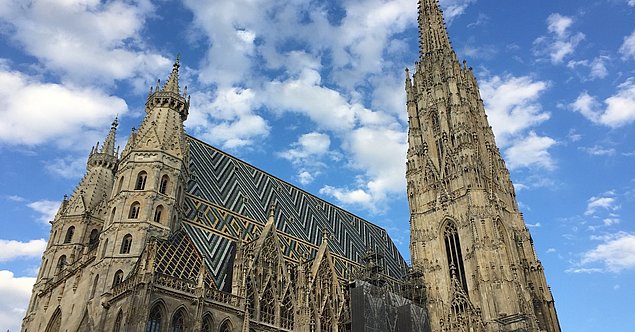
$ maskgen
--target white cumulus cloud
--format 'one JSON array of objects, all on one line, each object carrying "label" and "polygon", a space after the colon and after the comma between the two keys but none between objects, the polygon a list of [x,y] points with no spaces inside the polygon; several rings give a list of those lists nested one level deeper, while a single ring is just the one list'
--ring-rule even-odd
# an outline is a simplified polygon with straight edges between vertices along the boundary
[{"label": "white cumulus cloud", "polygon": [[537,81],[527,76],[517,77],[509,75],[503,77],[499,76],[493,76],[481,81],[481,93],[485,106],[489,122],[494,132],[497,144],[503,151],[509,169],[516,169],[526,167],[538,167],[546,169],[552,169],[556,166],[548,150],[557,143],[553,138],[546,136],[539,136],[532,129],[550,118],[550,113],[543,110],[539,102],[540,95],[548,88],[549,84],[545,81]]},{"label": "white cumulus cloud", "polygon": [[511,138],[531,127],[542,123],[550,118],[550,113],[543,111],[541,106],[538,101],[540,95],[548,88],[548,83],[544,81],[536,81],[530,77],[526,76],[517,77],[509,75],[504,77],[498,76],[494,76],[481,81],[480,88],[488,116],[488,120],[493,129],[498,145],[504,147],[509,145]]},{"label": "white cumulus cloud", "polygon": [[117,114],[124,114],[127,110],[127,105],[123,99],[116,97],[110,96],[99,90],[86,87],[78,87],[59,84],[41,82],[36,79],[14,71],[10,71],[0,66],[0,129],[0,143],[15,145],[35,145],[45,143],[55,143],[60,146],[69,148],[75,146],[85,149],[84,145],[76,143],[86,141],[86,136],[90,137],[89,142],[93,142],[91,132],[98,129],[102,131],[103,126],[110,123]]},{"label": "white cumulus cloud", "polygon": [[571,60],[567,63],[567,67],[574,69],[578,67],[583,67],[589,69],[588,80],[601,79],[607,77],[609,73],[607,68],[606,64],[611,58],[607,56],[599,56],[590,61],[586,60]]},{"label": "white cumulus cloud", "polygon": [[32,288],[36,278],[32,277],[16,277],[13,272],[6,270],[0,270],[0,326],[4,329],[12,331],[20,331],[21,321],[25,314],[31,294]]},{"label": "white cumulus cloud", "polygon": [[631,58],[635,60],[635,29],[631,34],[625,37],[623,43],[620,48],[619,51],[623,56],[623,57],[627,59]]},{"label": "white cumulus cloud", "polygon": [[47,243],[44,239],[31,240],[27,242],[23,242],[14,240],[8,240],[0,239],[0,262],[4,262],[12,260],[18,258],[39,258],[43,252],[46,247]]},{"label": "white cumulus cloud", "polygon": [[405,186],[405,162],[407,146],[406,134],[399,130],[393,130],[382,128],[361,127],[355,130],[345,138],[343,149],[351,156],[351,167],[363,171],[364,175],[357,178],[358,186],[354,188],[326,186],[321,189],[320,193],[332,196],[345,204],[356,205],[377,213],[382,211],[387,198],[391,195],[402,193]]},{"label": "white cumulus cloud", "polygon": [[451,23],[455,17],[457,17],[463,14],[468,6],[477,0],[441,0],[439,2],[444,11],[444,18],[446,22]]},{"label": "white cumulus cloud", "polygon": [[57,158],[53,160],[49,160],[44,167],[50,172],[63,178],[68,179],[76,179],[81,177],[86,171],[87,164],[86,163],[86,159],[85,155],[80,157],[69,157]]},{"label": "white cumulus cloud", "polygon": [[583,213],[588,216],[595,214],[597,210],[601,209],[605,210],[612,211],[619,209],[619,204],[618,206],[615,197],[605,196],[594,197],[596,196],[589,198],[587,205],[586,211]]},{"label": "white cumulus cloud", "polygon": [[226,149],[233,149],[253,144],[256,139],[266,137],[269,133],[269,126],[264,118],[255,112],[258,104],[254,90],[249,89],[226,88],[217,90],[216,94],[204,92],[197,92],[192,95],[192,101],[191,112],[185,124],[190,129],[198,136],[214,144],[219,144]]},{"label": "white cumulus cloud", "polygon": [[619,206],[613,192],[609,191],[609,192],[603,194],[599,196],[595,196],[591,197],[588,201],[586,210],[584,214],[587,215],[593,215],[600,209],[608,211],[613,211],[619,209]]},{"label": "white cumulus cloud", "polygon": [[145,90],[146,82],[153,82],[153,74],[170,66],[171,60],[146,49],[140,34],[144,26],[146,18],[154,13],[154,5],[148,0],[131,2],[115,1],[106,2],[77,0],[57,1],[34,1],[26,5],[20,0],[4,0],[0,14],[0,22],[9,28],[2,30],[6,36],[22,47],[25,52],[37,58],[47,68],[77,82],[92,83],[96,81],[110,84],[113,80],[128,79],[138,80],[135,85]]},{"label": "white cumulus cloud", "polygon": [[601,264],[601,268],[595,268],[599,271],[605,271],[617,273],[629,269],[635,268],[635,234],[620,232],[609,237],[602,243],[593,249],[582,254],[581,265]]},{"label": "white cumulus cloud", "polygon": [[573,19],[570,17],[562,15],[558,13],[552,13],[547,19],[547,28],[550,34],[546,36],[539,37],[534,42],[534,54],[539,56],[548,55],[552,63],[557,64],[562,62],[564,58],[572,54],[579,43],[586,37],[582,32],[574,33],[570,32],[570,28],[573,23]]},{"label": "white cumulus cloud", "polygon": [[555,168],[555,164],[548,150],[548,149],[556,144],[555,140],[546,136],[540,136],[531,130],[527,136],[522,138],[515,142],[508,148],[505,151],[505,159],[510,170],[512,170],[524,167],[539,167],[550,170]]},{"label": "white cumulus cloud", "polygon": [[604,100],[603,105],[598,101],[596,97],[591,95],[586,91],[581,93],[573,103],[569,104],[569,108],[580,113],[586,118],[592,122],[614,128],[625,126],[635,121],[635,78],[631,77],[617,87],[616,93]]},{"label": "white cumulus cloud", "polygon": [[53,220],[60,206],[60,202],[56,201],[45,200],[35,201],[26,205],[39,214],[38,221],[44,224],[48,225],[49,221]]},{"label": "white cumulus cloud", "polygon": [[279,156],[290,161],[298,170],[298,180],[305,185],[312,182],[322,169],[327,166],[322,160],[323,156],[330,154],[335,157],[335,153],[330,153],[330,139],[328,135],[317,132],[312,132],[300,136],[297,142],[293,143],[290,149],[285,150],[278,153]]}]

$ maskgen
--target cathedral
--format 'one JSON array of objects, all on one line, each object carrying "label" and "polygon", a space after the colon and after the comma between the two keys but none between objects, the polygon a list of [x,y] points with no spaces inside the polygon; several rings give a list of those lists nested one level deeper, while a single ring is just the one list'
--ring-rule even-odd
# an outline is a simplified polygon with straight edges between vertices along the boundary
[{"label": "cathedral", "polygon": [[64,198],[52,223],[50,235],[21,331],[148,331],[244,332],[259,331],[392,331],[463,331],[467,332],[530,331],[560,332],[554,301],[518,205],[508,171],[495,142],[472,69],[459,62],[451,45],[437,0],[419,0],[420,57],[412,72],[405,70],[406,111],[408,115],[407,190],[410,214],[410,252],[412,264],[408,265],[385,230],[185,133],[183,123],[187,118],[191,99],[180,87],[178,58],[166,82],[149,90],[142,122],[131,134],[122,152],[117,151],[115,139],[118,124],[116,119],[103,143],[93,147],[87,161],[86,173],[70,197]]}]

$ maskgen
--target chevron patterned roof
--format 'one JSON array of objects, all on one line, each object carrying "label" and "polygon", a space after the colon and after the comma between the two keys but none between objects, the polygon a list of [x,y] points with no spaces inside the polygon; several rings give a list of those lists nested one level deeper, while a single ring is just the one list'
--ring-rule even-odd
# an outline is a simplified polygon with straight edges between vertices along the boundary
[{"label": "chevron patterned roof", "polygon": [[190,176],[185,203],[184,229],[202,253],[218,289],[228,289],[231,285],[231,279],[235,244],[237,240],[251,241],[259,235],[266,221],[270,205],[276,203],[275,223],[284,247],[283,251],[288,260],[296,262],[303,257],[309,258],[314,256],[322,240],[322,231],[326,230],[330,236],[329,248],[335,259],[336,268],[341,278],[346,278],[361,265],[363,255],[369,249],[384,255],[385,271],[390,277],[399,278],[404,274],[406,263],[385,230],[344,210],[193,137],[188,136],[190,156]]}]

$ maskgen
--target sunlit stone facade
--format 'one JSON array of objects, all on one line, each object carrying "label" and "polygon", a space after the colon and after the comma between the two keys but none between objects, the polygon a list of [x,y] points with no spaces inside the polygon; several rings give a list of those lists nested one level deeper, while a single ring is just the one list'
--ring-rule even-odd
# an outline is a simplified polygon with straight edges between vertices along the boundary
[{"label": "sunlit stone facade", "polygon": [[407,71],[405,84],[409,125],[407,163],[407,189],[411,219],[411,235],[410,248],[413,267],[422,273],[427,293],[427,306],[433,331],[560,331],[551,291],[547,285],[542,265],[536,256],[531,236],[518,209],[514,188],[490,127],[473,71],[466,63],[460,64],[450,44],[443,17],[436,0],[421,0],[419,6],[420,57],[413,74]]}]

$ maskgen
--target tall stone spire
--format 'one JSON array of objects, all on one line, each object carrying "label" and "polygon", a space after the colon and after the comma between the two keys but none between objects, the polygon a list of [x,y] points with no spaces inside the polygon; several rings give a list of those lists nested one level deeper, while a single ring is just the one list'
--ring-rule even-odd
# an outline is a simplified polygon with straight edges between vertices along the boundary
[{"label": "tall stone spire", "polygon": [[487,118],[476,80],[472,71],[466,64],[460,65],[450,44],[442,14],[437,0],[419,0],[420,62],[416,64],[414,75],[407,70],[405,84],[409,125],[406,180],[411,220],[411,236],[410,247],[413,266],[423,273],[432,330],[436,332],[447,331],[560,331],[552,295],[547,284],[542,266],[536,255],[530,234],[519,211],[513,186]]},{"label": "tall stone spire", "polygon": [[450,43],[442,12],[439,6],[438,0],[419,0],[418,7],[418,15],[420,47],[421,56],[437,51],[451,51]]}]

